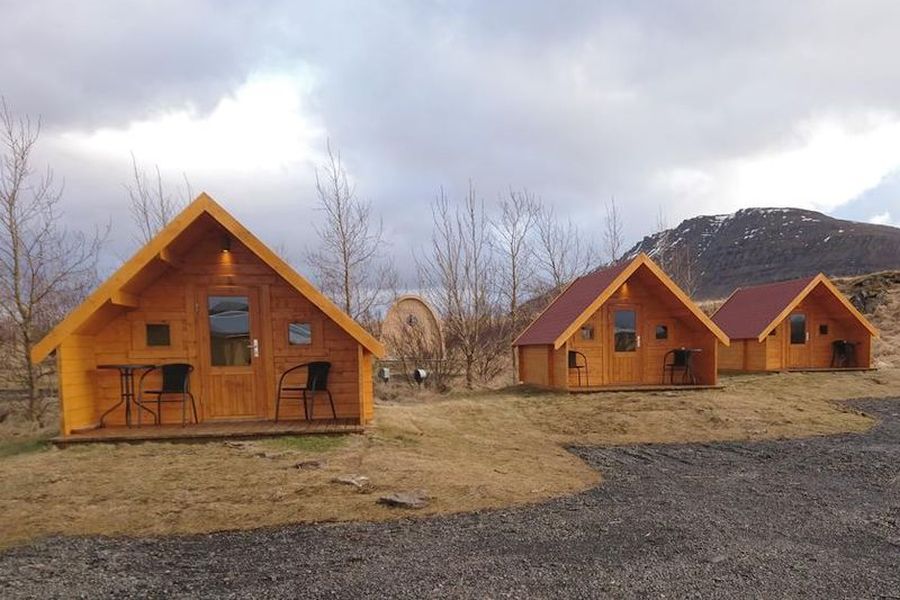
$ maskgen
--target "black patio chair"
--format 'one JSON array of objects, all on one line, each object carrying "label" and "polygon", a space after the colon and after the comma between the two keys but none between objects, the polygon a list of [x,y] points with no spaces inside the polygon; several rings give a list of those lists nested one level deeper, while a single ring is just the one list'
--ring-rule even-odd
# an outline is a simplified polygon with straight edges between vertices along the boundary
[{"label": "black patio chair", "polygon": [[856,344],[845,340],[836,340],[832,342],[832,353],[831,368],[851,368],[857,366],[856,351]]},{"label": "black patio chair", "polygon": [[[280,404],[283,399],[287,400],[296,399],[303,402],[305,420],[312,420],[314,415],[314,409],[316,392],[325,392],[330,402],[333,418],[336,419],[336,412],[332,394],[327,388],[328,384],[328,379],[331,363],[324,361],[314,361],[297,365],[286,370],[281,376],[278,384],[276,404],[275,421],[278,422],[280,411]],[[287,376],[291,373],[304,368],[307,368],[307,379],[304,385],[285,385]]]},{"label": "black patio chair", "polygon": [[[586,356],[581,351],[570,350],[568,353],[568,370],[576,370],[578,385],[581,388],[581,380],[582,378],[581,373],[583,369],[585,373],[585,382],[588,387],[589,385],[589,376],[587,360]],[[580,364],[578,358],[581,358],[582,362]]]},{"label": "black patio chair", "polygon": [[[165,403],[182,403],[182,427],[186,424],[187,418],[186,411],[188,399],[190,401],[194,422],[199,423],[198,414],[195,399],[190,390],[190,374],[193,370],[193,366],[186,363],[172,363],[155,367],[144,372],[139,380],[137,406],[138,404],[138,423],[140,427],[142,410],[146,410],[154,415],[155,424],[160,426],[162,419],[161,406]],[[144,390],[144,381],[149,375],[157,370],[161,372],[162,381],[159,389]],[[155,396],[156,412],[147,407],[144,400],[144,395]]]},{"label": "black patio chair", "polygon": [[663,383],[666,383],[666,375],[669,374],[669,383],[674,385],[675,373],[681,372],[681,384],[689,383],[693,385],[697,383],[692,368],[692,359],[694,352],[688,349],[680,348],[668,351],[664,356],[663,377]]}]

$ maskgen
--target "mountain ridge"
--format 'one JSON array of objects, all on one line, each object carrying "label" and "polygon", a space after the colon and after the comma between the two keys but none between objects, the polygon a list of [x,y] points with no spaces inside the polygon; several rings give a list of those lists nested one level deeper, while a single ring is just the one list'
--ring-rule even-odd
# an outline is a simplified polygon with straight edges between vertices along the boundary
[{"label": "mountain ridge", "polygon": [[845,277],[900,268],[900,228],[834,218],[816,211],[785,207],[742,209],[730,214],[696,216],[683,221],[677,226],[645,237],[626,252],[622,258],[628,259],[643,251],[658,261],[682,287],[699,299],[722,298],[739,287],[809,276],[822,272],[831,277]]}]

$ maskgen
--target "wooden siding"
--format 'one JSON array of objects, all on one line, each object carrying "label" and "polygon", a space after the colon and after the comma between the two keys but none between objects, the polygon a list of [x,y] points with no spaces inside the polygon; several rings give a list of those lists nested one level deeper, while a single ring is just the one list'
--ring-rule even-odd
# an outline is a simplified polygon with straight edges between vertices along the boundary
[{"label": "wooden siding", "polygon": [[518,347],[520,380],[525,383],[540,386],[551,386],[551,381],[552,347],[548,345],[540,345],[536,346],[522,346]]},{"label": "wooden siding", "polygon": [[[241,418],[266,419],[274,418],[276,380],[287,367],[313,360],[327,360],[333,364],[328,387],[334,395],[338,418],[360,422],[371,418],[372,404],[371,356],[352,336],[239,242],[232,240],[229,253],[222,252],[222,240],[228,233],[209,218],[192,226],[205,228],[194,235],[195,243],[180,254],[176,267],[169,265],[156,270],[153,277],[142,280],[143,288],[128,291],[138,299],[138,307],[103,309],[103,321],[93,319],[81,327],[86,332],[66,337],[59,348],[63,433],[96,423],[100,415],[119,400],[119,377],[116,371],[96,370],[98,363],[187,362],[195,366],[191,388],[197,397],[202,420],[225,415]],[[259,313],[253,333],[259,340],[261,364],[253,384],[259,387],[259,401],[245,396],[254,392],[226,379],[213,383],[210,373],[206,333],[206,291],[213,287],[217,293],[252,289]],[[170,326],[171,344],[167,347],[146,347],[145,328],[148,323],[164,323]],[[312,344],[301,346],[288,344],[288,325],[292,321],[312,324]],[[283,403],[282,416],[289,419],[303,415],[298,401]],[[164,422],[181,422],[180,406],[173,404],[164,407]],[[331,416],[324,394],[316,399],[316,416]],[[117,409],[106,418],[110,425],[124,424],[124,412]],[[229,399],[236,406],[210,406],[211,398]],[[210,385],[232,386],[232,391],[215,394]],[[158,379],[148,378],[148,385],[159,383]]]}]

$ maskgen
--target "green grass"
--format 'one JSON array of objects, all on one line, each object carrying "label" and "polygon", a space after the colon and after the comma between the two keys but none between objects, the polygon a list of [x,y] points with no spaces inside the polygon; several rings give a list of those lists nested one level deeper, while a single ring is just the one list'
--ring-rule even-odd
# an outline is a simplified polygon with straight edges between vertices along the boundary
[{"label": "green grass", "polygon": [[23,440],[10,440],[0,441],[0,458],[6,458],[18,455],[46,450],[51,446],[49,440],[41,438],[37,439],[32,439]]},{"label": "green grass", "polygon": [[309,452],[324,452],[336,449],[344,445],[347,441],[347,436],[343,435],[307,435],[303,436],[284,436],[271,438],[261,441],[267,446],[274,449],[285,450]]}]

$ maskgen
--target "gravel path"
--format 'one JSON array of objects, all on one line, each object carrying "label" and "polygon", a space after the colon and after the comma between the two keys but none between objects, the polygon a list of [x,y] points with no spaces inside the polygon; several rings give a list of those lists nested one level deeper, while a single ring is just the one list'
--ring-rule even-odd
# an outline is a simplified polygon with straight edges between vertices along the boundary
[{"label": "gravel path", "polygon": [[0,597],[349,597],[739,597],[831,597],[900,598],[900,400],[860,402],[855,406],[883,420],[869,433],[780,442],[665,445],[576,449],[577,453],[605,474],[605,483],[585,493],[535,506],[422,520],[374,524],[296,526],[260,531],[159,539],[53,538],[0,554]]}]

